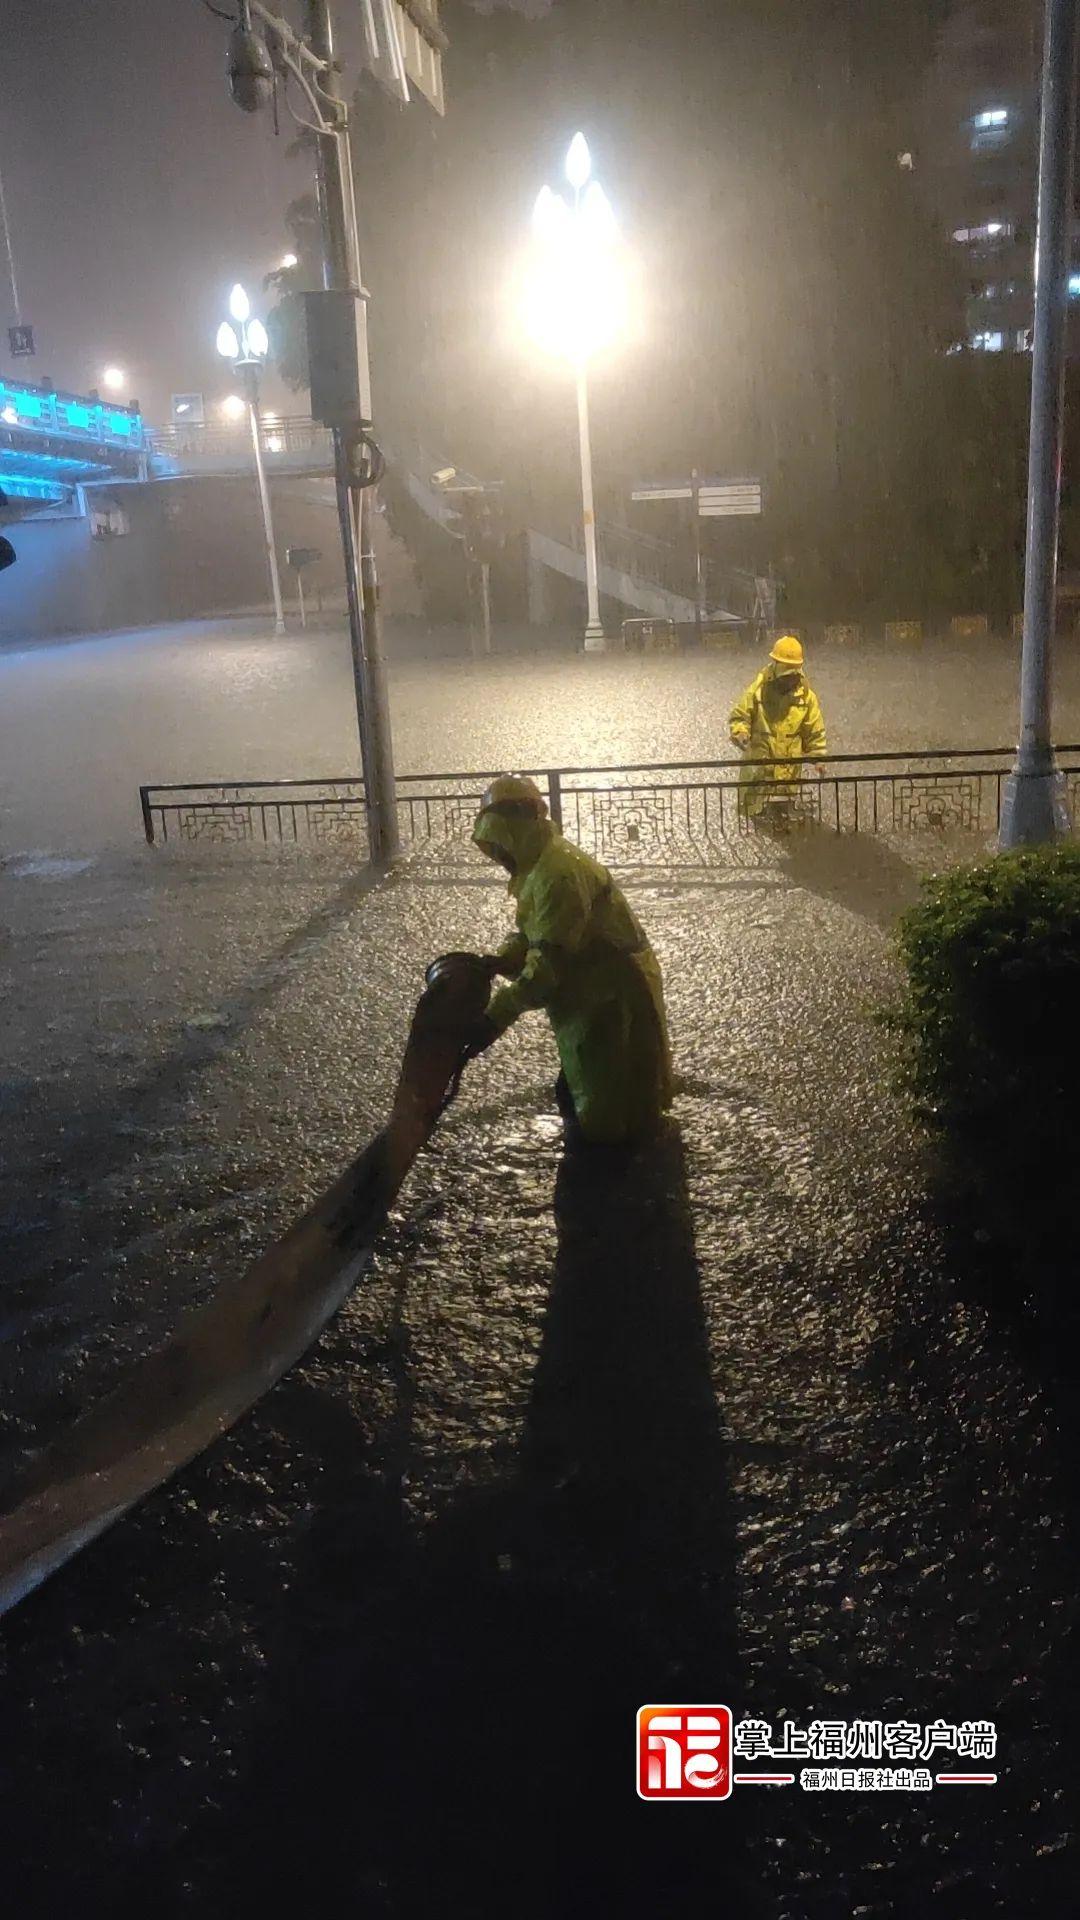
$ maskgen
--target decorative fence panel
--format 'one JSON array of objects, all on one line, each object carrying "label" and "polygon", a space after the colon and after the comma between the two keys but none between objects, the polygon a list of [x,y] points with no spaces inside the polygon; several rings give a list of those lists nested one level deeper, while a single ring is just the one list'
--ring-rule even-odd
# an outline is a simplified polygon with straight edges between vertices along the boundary
[{"label": "decorative fence panel", "polygon": [[[1012,749],[957,749],[918,753],[831,756],[792,781],[745,785],[741,760],[606,767],[529,769],[547,796],[551,813],[568,835],[605,863],[619,867],[710,866],[738,859],[751,841],[795,834],[874,834],[900,838],[990,838],[999,826],[1004,783],[1013,761]],[[346,778],[329,780],[241,781],[143,786],[139,796],[147,842],[247,846],[275,843],[354,847],[362,859],[368,852],[366,805],[362,780]],[[399,831],[405,854],[453,859],[466,854],[479,801],[494,772],[403,775],[397,781]],[[1058,752],[1072,820],[1080,819],[1080,747],[1061,747]]]}]

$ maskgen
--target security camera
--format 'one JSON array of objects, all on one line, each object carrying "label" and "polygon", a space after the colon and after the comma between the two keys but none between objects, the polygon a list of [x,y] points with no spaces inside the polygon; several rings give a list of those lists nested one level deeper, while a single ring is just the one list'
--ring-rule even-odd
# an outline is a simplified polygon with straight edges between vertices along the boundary
[{"label": "security camera", "polygon": [[432,484],[439,488],[449,487],[456,478],[457,470],[453,467],[446,467],[435,472],[432,476]]},{"label": "security camera", "polygon": [[274,88],[274,69],[270,53],[263,38],[255,32],[239,26],[231,35],[228,43],[227,72],[232,101],[247,112],[256,112],[270,102]]}]

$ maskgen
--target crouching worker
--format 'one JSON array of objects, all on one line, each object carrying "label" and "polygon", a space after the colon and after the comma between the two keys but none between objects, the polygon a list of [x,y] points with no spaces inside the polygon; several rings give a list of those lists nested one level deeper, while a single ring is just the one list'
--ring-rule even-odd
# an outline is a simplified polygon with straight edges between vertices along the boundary
[{"label": "crouching worker", "polygon": [[476,847],[507,870],[519,929],[488,962],[493,975],[507,975],[510,983],[494,990],[484,1017],[467,1044],[466,1057],[477,1056],[526,1011],[547,1010],[562,1063],[555,1095],[570,1129],[587,1143],[625,1145],[651,1135],[671,1101],[672,1083],[660,968],[641,927],[607,870],[567,840],[549,817],[541,792],[531,780],[503,775],[485,793],[472,837]]}]

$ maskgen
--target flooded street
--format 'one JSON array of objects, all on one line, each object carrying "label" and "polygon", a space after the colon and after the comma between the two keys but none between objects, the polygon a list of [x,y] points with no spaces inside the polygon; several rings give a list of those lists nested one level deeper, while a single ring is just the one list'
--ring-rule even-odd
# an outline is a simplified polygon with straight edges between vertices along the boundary
[{"label": "flooded street", "polygon": [[[238,1427],[2,1622],[4,1819],[12,1912],[54,1916],[109,1892],[117,1910],[195,1915],[277,1909],[384,1917],[668,1913],[708,1899],[752,1920],[1068,1915],[1076,1909],[1077,1415],[1048,1337],[996,1307],[970,1245],[934,1200],[924,1150],[895,1091],[893,1042],[874,1018],[897,984],[890,930],[931,854],[858,839],[675,881],[632,880],[631,897],[663,964],[678,1083],[672,1131],[656,1151],[599,1174],[563,1152],[547,1023],[531,1016],[468,1071],[461,1095],[413,1171],[371,1271],[308,1357]],[[268,642],[237,626],[0,654],[5,1153],[0,1168],[0,1422],[5,1476],[284,1229],[382,1123],[426,961],[458,946],[487,951],[508,928],[506,895],[481,864],[446,874],[412,865],[374,887],[340,854],[146,850],[138,834],[138,780],[338,773],[354,766],[347,660],[340,636]],[[750,653],[677,660],[559,657],[397,666],[391,686],[400,771],[724,756],[727,707],[758,665]],[[632,1716],[642,1702],[727,1702],[738,1719],[995,1722],[997,1787],[866,1794],[747,1789],[692,1819],[640,1804],[633,1793]],[[836,751],[1006,743],[1014,732],[1014,650],[968,643],[910,656],[824,650],[809,662]],[[1080,734],[1080,667],[1065,654],[1059,735]],[[50,1854],[47,1836],[75,1797],[81,1846]]]},{"label": "flooded street", "polygon": [[[138,830],[137,790],[141,782],[335,776],[357,771],[356,721],[345,631],[267,637],[264,623],[234,620],[0,651],[0,851],[128,847]],[[762,663],[754,649],[739,642],[722,654],[675,657],[584,656],[553,635],[530,654],[481,661],[396,659],[392,627],[388,639],[396,765],[401,773],[728,758],[727,712]],[[1017,729],[1018,647],[1002,641],[943,640],[912,647],[810,648],[807,667],[824,709],[832,752],[1012,744]],[[1056,711],[1061,742],[1080,739],[1080,644],[1062,643]]]}]

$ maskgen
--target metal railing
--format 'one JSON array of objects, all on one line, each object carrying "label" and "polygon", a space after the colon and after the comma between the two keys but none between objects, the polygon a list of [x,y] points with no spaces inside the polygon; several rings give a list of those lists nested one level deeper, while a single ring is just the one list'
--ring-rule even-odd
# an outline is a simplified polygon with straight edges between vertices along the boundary
[{"label": "metal railing", "polygon": [[[166,428],[154,429],[148,436],[151,453],[165,460],[234,458],[241,465],[251,458],[251,428],[246,414],[237,421],[212,421],[201,424],[175,424]],[[332,456],[332,435],[329,429],[307,416],[263,417],[260,421],[260,443],[268,456],[306,454],[317,455],[329,462]]]},{"label": "metal railing", "polygon": [[[1005,781],[1015,757],[1012,749],[992,748],[830,756],[789,784],[765,779],[759,786],[746,783],[747,762],[735,760],[530,770],[547,795],[551,815],[577,843],[606,863],[620,867],[708,866],[722,863],[764,827],[783,834],[863,834],[976,841],[997,832]],[[367,856],[365,791],[359,778],[152,784],[140,787],[141,818],[147,843],[347,846]],[[400,837],[406,854],[455,856],[466,851],[479,800],[496,771],[398,776],[397,789]],[[1080,746],[1058,748],[1072,820],[1080,818]]]}]

